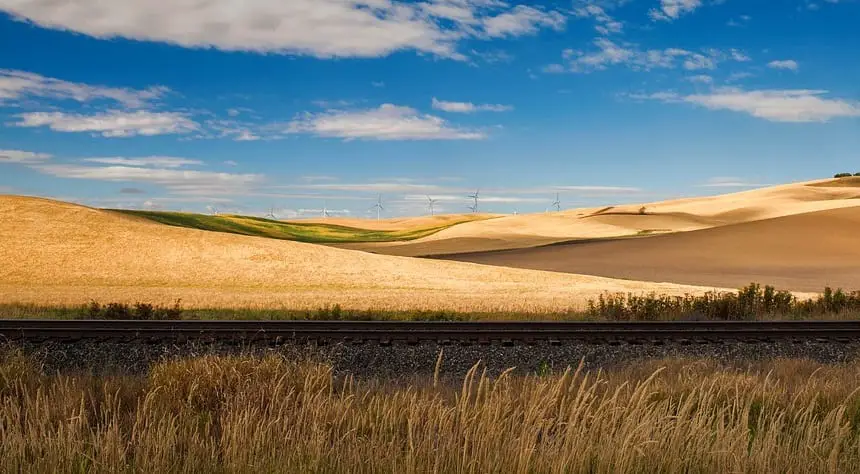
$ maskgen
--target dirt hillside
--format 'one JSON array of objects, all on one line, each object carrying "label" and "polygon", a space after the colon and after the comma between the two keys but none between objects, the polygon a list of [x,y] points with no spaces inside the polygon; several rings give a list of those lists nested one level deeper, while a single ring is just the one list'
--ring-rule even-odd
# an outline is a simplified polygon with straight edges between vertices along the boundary
[{"label": "dirt hillside", "polygon": [[860,291],[860,206],[814,212],[667,235],[554,245],[538,248],[458,255],[450,258],[455,260],[497,265],[650,281],[670,281],[688,284],[739,287],[752,282],[775,285],[779,288],[798,291],[820,291],[826,286]]}]

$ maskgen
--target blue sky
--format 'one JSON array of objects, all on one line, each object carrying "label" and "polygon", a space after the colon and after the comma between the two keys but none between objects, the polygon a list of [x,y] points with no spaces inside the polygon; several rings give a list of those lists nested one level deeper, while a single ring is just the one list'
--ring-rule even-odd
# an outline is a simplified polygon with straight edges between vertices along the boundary
[{"label": "blue sky", "polygon": [[387,216],[427,214],[427,194],[437,201],[437,212],[465,212],[469,194],[480,188],[480,210],[495,212],[540,212],[548,208],[558,192],[563,208],[737,191],[764,185],[825,177],[840,171],[860,171],[860,0],[628,0],[541,2],[506,0],[292,0],[288,1],[78,0],[59,2],[0,0],[0,193],[40,195],[105,207],[265,214],[273,207],[278,218],[316,216],[323,207],[356,217],[376,217],[370,209],[381,193]]}]

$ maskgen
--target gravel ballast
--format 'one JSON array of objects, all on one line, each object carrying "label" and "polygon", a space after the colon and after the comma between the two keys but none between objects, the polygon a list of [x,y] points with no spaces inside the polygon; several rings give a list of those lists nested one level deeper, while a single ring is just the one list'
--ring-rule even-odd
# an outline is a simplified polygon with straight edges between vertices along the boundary
[{"label": "gravel ballast", "polygon": [[207,355],[277,354],[296,359],[311,359],[330,363],[338,374],[386,378],[398,378],[433,374],[439,354],[443,350],[441,373],[446,377],[460,377],[479,360],[491,375],[511,367],[519,374],[563,370],[568,366],[576,367],[583,360],[586,369],[605,369],[638,361],[678,358],[712,359],[728,365],[777,359],[807,359],[822,363],[835,364],[849,362],[860,356],[860,341],[842,342],[804,341],[702,343],[630,344],[605,345],[573,343],[554,345],[544,342],[508,345],[467,345],[424,342],[417,344],[394,343],[390,345],[371,343],[355,344],[255,346],[193,341],[182,343],[128,343],[80,341],[72,343],[5,343],[5,351],[18,349],[42,366],[44,373],[139,374],[145,372],[151,364],[166,360]]}]

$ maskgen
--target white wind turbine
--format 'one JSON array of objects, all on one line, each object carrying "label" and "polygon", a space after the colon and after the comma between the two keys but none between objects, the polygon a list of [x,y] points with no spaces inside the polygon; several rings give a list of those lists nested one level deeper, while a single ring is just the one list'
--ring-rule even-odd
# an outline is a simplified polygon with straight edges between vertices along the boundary
[{"label": "white wind turbine", "polygon": [[473,199],[474,204],[470,206],[467,205],[467,209],[468,207],[473,213],[477,213],[478,209],[479,192],[479,190],[480,189],[476,190],[474,194],[471,194],[466,197]]},{"label": "white wind turbine", "polygon": [[428,202],[428,206],[431,213],[431,217],[435,215],[435,211],[434,206],[437,201],[438,203],[438,199],[432,199],[428,194],[427,196]]},{"label": "white wind turbine", "polygon": [[273,220],[276,220],[276,217],[274,213],[274,208],[272,207],[271,206],[268,212],[265,216],[265,218]]},{"label": "white wind turbine", "polygon": [[375,205],[370,208],[372,209],[376,209],[377,216],[377,220],[380,220],[380,212],[385,209],[384,208],[382,204],[381,195],[378,195],[378,197],[377,201]]},{"label": "white wind turbine", "polygon": [[557,212],[560,212],[560,206],[559,193],[556,193],[556,197],[554,202],[552,204],[556,209]]}]

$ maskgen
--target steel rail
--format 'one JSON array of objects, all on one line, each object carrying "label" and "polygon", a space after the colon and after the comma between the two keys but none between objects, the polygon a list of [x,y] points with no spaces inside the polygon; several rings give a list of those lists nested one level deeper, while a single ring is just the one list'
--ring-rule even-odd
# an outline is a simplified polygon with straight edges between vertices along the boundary
[{"label": "steel rail", "polygon": [[577,341],[587,343],[656,343],[672,341],[690,342],[759,341],[786,340],[801,341],[860,341],[860,321],[668,321],[646,322],[557,322],[527,321],[459,322],[435,321],[313,321],[187,320],[165,321],[99,320],[28,320],[0,319],[0,340],[45,342],[50,341],[72,342],[83,340],[107,340],[146,341],[199,339],[210,340],[288,342],[292,340],[303,342],[314,341],[320,343],[377,341],[384,344],[399,341],[414,343],[421,341],[480,343],[548,342]]}]

